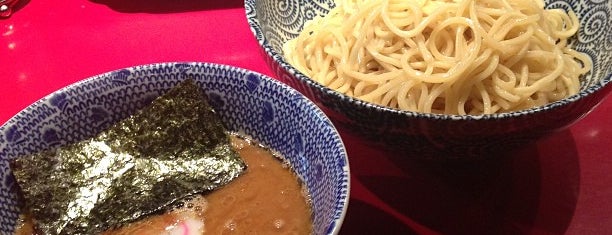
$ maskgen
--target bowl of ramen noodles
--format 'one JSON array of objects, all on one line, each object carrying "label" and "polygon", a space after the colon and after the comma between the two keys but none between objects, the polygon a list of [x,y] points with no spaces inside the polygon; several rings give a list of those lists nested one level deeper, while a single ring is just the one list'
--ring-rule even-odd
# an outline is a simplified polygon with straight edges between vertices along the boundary
[{"label": "bowl of ramen noodles", "polygon": [[349,197],[349,164],[344,145],[334,125],[316,105],[297,91],[282,83],[259,73],[226,65],[195,62],[170,62],[142,65],[116,70],[85,79],[54,92],[28,106],[0,127],[0,233],[24,235],[39,234],[225,234],[229,233],[252,234],[338,234],[345,215]]},{"label": "bowl of ramen noodles", "polygon": [[324,110],[339,129],[347,130],[367,143],[389,149],[407,157],[437,159],[473,159],[510,152],[525,144],[575,123],[597,106],[611,90],[610,83],[612,71],[612,6],[609,1],[575,0],[320,0],[313,1],[245,0],[246,17],[268,63],[279,79],[305,94]]}]

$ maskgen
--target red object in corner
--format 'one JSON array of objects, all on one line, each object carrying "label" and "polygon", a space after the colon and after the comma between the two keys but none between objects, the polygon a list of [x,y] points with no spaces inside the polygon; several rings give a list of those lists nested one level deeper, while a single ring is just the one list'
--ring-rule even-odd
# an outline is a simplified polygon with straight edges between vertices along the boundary
[{"label": "red object in corner", "polygon": [[20,1],[18,0],[0,0],[0,18],[5,18],[10,17],[13,12],[13,7]]}]

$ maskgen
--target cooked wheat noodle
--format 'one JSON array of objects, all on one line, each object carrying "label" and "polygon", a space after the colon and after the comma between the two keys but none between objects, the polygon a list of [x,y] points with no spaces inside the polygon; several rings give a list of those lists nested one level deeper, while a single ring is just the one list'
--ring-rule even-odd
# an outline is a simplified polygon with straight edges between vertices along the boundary
[{"label": "cooked wheat noodle", "polygon": [[589,57],[568,47],[568,39],[578,31],[579,21],[574,13],[556,9],[546,10],[542,1],[524,0],[338,0],[335,7],[325,17],[318,17],[307,23],[299,36],[283,44],[284,55],[288,62],[310,78],[330,88],[362,100],[403,110],[432,113],[480,115],[526,109],[556,101],[577,93],[580,88],[579,78],[590,71],[592,63]]}]

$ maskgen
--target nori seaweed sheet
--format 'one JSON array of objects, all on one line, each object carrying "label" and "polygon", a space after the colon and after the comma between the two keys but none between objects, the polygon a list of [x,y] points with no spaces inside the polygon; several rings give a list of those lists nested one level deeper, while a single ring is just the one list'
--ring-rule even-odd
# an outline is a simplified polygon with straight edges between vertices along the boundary
[{"label": "nori seaweed sheet", "polygon": [[228,183],[243,172],[247,166],[230,144],[230,139],[221,121],[207,101],[202,91],[193,80],[186,80],[155,100],[148,106],[92,138],[56,149],[17,158],[11,161],[11,167],[26,203],[27,212],[33,216],[36,230],[43,234],[94,234],[132,222],[146,216],[166,211],[182,200],[199,193],[206,193]]}]

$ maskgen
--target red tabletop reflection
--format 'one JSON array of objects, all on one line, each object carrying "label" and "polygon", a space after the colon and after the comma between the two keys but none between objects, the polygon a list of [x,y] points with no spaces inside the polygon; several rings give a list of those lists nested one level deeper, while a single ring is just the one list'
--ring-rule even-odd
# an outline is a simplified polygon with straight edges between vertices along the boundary
[{"label": "red tabletop reflection", "polygon": [[[489,160],[467,163],[439,163],[410,160],[367,145],[357,137],[340,130],[349,154],[352,177],[350,207],[340,234],[612,234],[612,162],[610,150],[612,146],[612,120],[607,116],[612,110],[612,102],[608,99],[585,118],[567,130],[556,133],[517,151],[513,156],[493,158]],[[86,0],[36,1],[20,0],[9,19],[0,19],[0,95],[0,125],[30,104],[48,94],[67,85],[97,74],[129,66],[158,62],[181,61],[215,62],[237,66],[273,76],[260,53],[257,43],[247,24],[242,1],[234,0],[221,1],[193,0],[176,1],[158,0]]]}]

